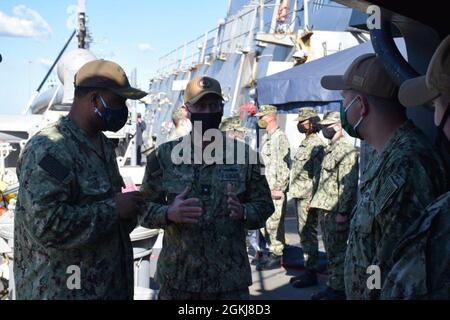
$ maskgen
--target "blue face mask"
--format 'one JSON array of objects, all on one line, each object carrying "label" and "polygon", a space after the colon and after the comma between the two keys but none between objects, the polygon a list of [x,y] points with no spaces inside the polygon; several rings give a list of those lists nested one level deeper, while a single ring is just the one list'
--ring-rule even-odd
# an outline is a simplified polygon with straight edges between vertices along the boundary
[{"label": "blue face mask", "polygon": [[340,113],[341,121],[342,126],[344,129],[351,137],[356,138],[363,140],[357,131],[358,128],[361,124],[364,119],[362,116],[354,126],[349,123],[347,117],[347,112],[357,100],[356,96],[346,107],[342,106],[341,107]]},{"label": "blue face mask", "polygon": [[100,96],[101,101],[105,110],[102,114],[96,107],[95,111],[99,116],[102,120],[102,131],[107,131],[116,132],[124,127],[128,119],[128,107],[123,107],[119,109],[114,109],[108,106],[102,97]]}]

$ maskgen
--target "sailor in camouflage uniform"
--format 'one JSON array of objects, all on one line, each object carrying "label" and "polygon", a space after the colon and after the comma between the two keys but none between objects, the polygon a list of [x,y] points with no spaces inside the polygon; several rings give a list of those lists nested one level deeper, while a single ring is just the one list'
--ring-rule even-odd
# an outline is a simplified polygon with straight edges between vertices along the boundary
[{"label": "sailor in camouflage uniform", "polygon": [[[226,135],[218,130],[223,114],[222,90],[218,81],[207,77],[197,77],[189,82],[184,96],[185,106],[194,128],[191,135],[161,145],[148,158],[146,171],[142,187],[147,203],[139,219],[143,226],[165,229],[163,247],[158,262],[156,279],[161,285],[159,297],[162,300],[221,299],[249,299],[248,287],[252,284],[251,271],[246,248],[246,229],[257,229],[263,226],[273,210],[269,187],[258,163],[256,154],[252,155],[247,146],[235,140],[227,140]],[[213,143],[223,142],[224,154],[208,164],[205,158],[196,159],[196,149],[206,152],[211,145],[202,141],[202,136],[205,132],[217,135]],[[225,147],[230,144],[235,147],[234,152]],[[181,155],[183,162],[176,159],[176,155]],[[219,150],[215,149],[216,157]]]},{"label": "sailor in camouflage uniform", "polygon": [[219,129],[220,130],[227,133],[228,137],[232,139],[237,139],[242,142],[246,141],[245,140],[245,134],[247,131],[245,127],[242,124],[239,116],[235,116],[224,119],[220,124]]},{"label": "sailor in camouflage uniform", "polygon": [[[412,224],[394,251],[393,256],[393,266],[381,291],[381,299],[433,299],[446,300],[450,299],[450,194],[449,191],[429,205],[417,221]],[[438,48],[432,58],[426,75],[406,81],[400,88],[399,97],[400,101],[404,106],[413,107],[432,103],[435,108],[435,123],[438,128],[438,135],[440,139],[438,146],[445,157],[450,158],[450,70],[450,36],[447,36]],[[450,163],[446,163],[448,170]]]},{"label": "sailor in camouflage uniform", "polygon": [[326,143],[318,136],[320,119],[314,108],[305,107],[300,109],[298,118],[294,120],[298,122],[298,129],[300,133],[305,134],[305,138],[301,143],[296,153],[292,166],[291,182],[289,194],[295,199],[297,212],[298,226],[298,230],[304,258],[305,273],[290,280],[294,287],[300,288],[317,285],[317,273],[319,255],[318,238],[317,232],[318,224],[318,220],[317,211],[307,212],[313,195],[316,191],[318,186],[322,164],[325,153]]},{"label": "sailor in camouflage uniform", "polygon": [[348,299],[377,299],[388,275],[393,267],[393,253],[397,245],[413,222],[420,218],[424,209],[435,199],[447,190],[448,184],[443,162],[436,151],[427,140],[424,134],[407,119],[405,110],[397,100],[398,88],[387,73],[380,58],[373,54],[366,54],[356,59],[343,76],[327,76],[322,79],[322,84],[326,89],[343,90],[344,107],[340,110],[344,128],[351,136],[362,138],[375,148],[376,154],[363,174],[360,185],[360,198],[352,213],[351,228],[345,263],[345,285]]},{"label": "sailor in camouflage uniform", "polygon": [[175,140],[182,137],[186,135],[191,131],[191,127],[189,119],[186,118],[186,112],[182,107],[178,107],[180,108],[175,109],[172,114],[172,122],[174,126],[171,131],[169,135],[168,140],[169,141]]},{"label": "sailor in camouflage uniform", "polygon": [[271,190],[273,202],[275,210],[267,222],[265,228],[261,230],[269,246],[269,258],[261,263],[257,267],[258,270],[268,270],[281,267],[281,259],[285,244],[285,233],[284,220],[287,201],[286,193],[288,190],[290,175],[290,167],[291,163],[289,142],[286,135],[277,125],[277,107],[269,105],[263,105],[255,116],[259,118],[258,125],[267,131],[262,138],[260,153],[265,166],[265,174]]},{"label": "sailor in camouflage uniform", "polygon": [[[245,141],[245,137],[247,130],[242,124],[239,116],[235,116],[224,119],[219,126],[219,130],[226,132],[228,138],[232,139],[236,139],[242,143],[246,142]],[[249,250],[249,255],[254,254],[255,258],[252,260],[252,264],[255,264],[259,261],[262,254],[262,249],[259,243],[260,241],[260,234],[259,230],[248,230],[247,233],[248,248],[254,250],[251,254]]]},{"label": "sailor in camouflage uniform", "polygon": [[312,300],[335,300],[345,299],[344,272],[344,264],[349,228],[349,216],[357,200],[357,192],[359,169],[358,152],[344,137],[339,114],[338,112],[332,111],[327,113],[320,123],[324,137],[330,140],[330,144],[326,148],[321,170],[319,184],[310,205],[310,210],[317,211],[328,261],[328,280],[326,289],[313,295]]},{"label": "sailor in camouflage uniform", "polygon": [[35,135],[27,144],[18,162],[17,171],[20,185],[15,216],[14,272],[17,299],[133,299],[133,255],[129,234],[137,224],[136,215],[143,198],[139,193],[120,194],[124,185],[117,163],[113,145],[101,131],[116,131],[125,125],[128,115],[126,99],[140,99],[147,94],[131,87],[123,70],[113,62],[97,60],[84,65],[76,75],[74,103],[68,116]]}]

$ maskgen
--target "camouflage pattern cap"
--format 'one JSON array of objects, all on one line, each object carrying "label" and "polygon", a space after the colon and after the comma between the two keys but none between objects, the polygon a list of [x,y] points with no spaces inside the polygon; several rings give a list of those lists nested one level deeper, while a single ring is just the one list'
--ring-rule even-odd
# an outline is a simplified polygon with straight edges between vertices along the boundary
[{"label": "camouflage pattern cap", "polygon": [[220,125],[219,129],[224,132],[228,131],[233,130],[244,132],[246,132],[246,128],[241,124],[240,117],[238,116],[233,116],[235,117],[231,117],[224,119]]},{"label": "camouflage pattern cap", "polygon": [[305,108],[301,108],[299,112],[299,115],[294,121],[302,122],[312,118],[318,117],[318,115],[315,109],[310,107],[303,107]]},{"label": "camouflage pattern cap", "polygon": [[270,114],[277,114],[278,109],[275,106],[271,105],[264,105],[260,107],[259,112],[254,116],[259,117],[261,117]]},{"label": "camouflage pattern cap", "polygon": [[336,111],[330,111],[325,114],[324,119],[320,122],[318,123],[321,125],[328,125],[332,124],[339,123],[341,122],[340,117],[340,113]]},{"label": "camouflage pattern cap", "polygon": [[436,98],[441,94],[445,94],[450,95],[450,36],[447,36],[435,52],[430,62],[426,75],[405,81],[401,86],[399,92],[399,101],[405,106],[410,107],[419,106],[428,103]]}]

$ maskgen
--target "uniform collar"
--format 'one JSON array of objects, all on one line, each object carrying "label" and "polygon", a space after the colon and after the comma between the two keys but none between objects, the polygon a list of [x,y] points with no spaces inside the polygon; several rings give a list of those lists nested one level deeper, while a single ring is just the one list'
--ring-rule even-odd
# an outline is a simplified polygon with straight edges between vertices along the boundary
[{"label": "uniform collar", "polygon": [[414,128],[414,124],[409,120],[408,120],[399,128],[395,132],[393,136],[389,139],[388,143],[384,147],[382,152],[378,154],[376,153],[369,163],[366,170],[363,175],[364,176],[363,183],[365,183],[371,180],[377,176],[380,168],[386,161],[395,149],[397,149],[397,145],[401,139],[406,134]]},{"label": "uniform collar", "polygon": [[264,136],[268,139],[269,139],[273,136],[280,130],[282,130],[277,126],[272,133],[269,133],[266,129],[266,132]]},{"label": "uniform collar", "polygon": [[380,157],[384,157],[392,151],[396,146],[396,145],[401,138],[402,137],[408,132],[414,129],[414,124],[410,121],[412,120],[407,120],[401,127],[397,129],[384,147],[382,152],[380,153]]}]

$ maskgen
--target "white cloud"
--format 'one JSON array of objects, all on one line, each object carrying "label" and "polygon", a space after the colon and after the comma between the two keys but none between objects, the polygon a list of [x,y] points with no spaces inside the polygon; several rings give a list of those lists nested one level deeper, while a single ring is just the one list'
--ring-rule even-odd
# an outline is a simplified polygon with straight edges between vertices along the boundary
[{"label": "white cloud", "polygon": [[142,52],[151,52],[155,50],[153,48],[150,44],[146,43],[141,43],[139,44],[138,45],[138,49]]},{"label": "white cloud", "polygon": [[0,12],[0,36],[17,37],[29,37],[37,39],[38,38],[49,37],[52,33],[52,29],[42,16],[37,12],[23,5],[18,5],[13,8],[13,14],[10,16],[1,11]]}]

